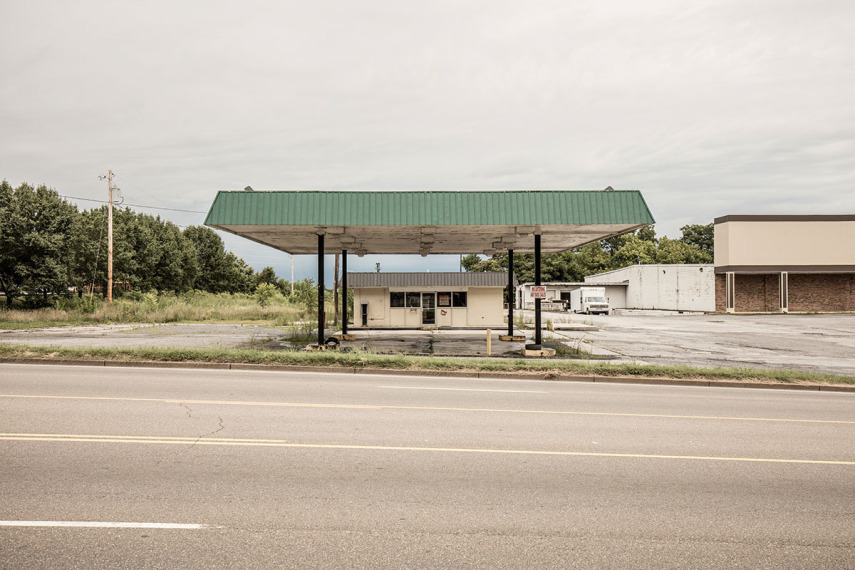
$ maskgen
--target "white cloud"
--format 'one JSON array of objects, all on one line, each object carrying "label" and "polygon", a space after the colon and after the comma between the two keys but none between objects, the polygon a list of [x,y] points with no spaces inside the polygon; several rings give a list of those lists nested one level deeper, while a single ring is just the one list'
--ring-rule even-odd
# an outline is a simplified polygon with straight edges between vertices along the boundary
[{"label": "white cloud", "polygon": [[[834,1],[568,2],[329,2],[5,2],[0,9],[0,71],[5,79],[0,86],[0,175],[12,182],[47,183],[67,195],[101,198],[105,191],[96,176],[110,167],[132,184],[123,188],[130,202],[206,211],[216,191],[252,185],[257,189],[342,189],[637,188],[643,192],[658,222],[657,231],[675,237],[684,223],[704,223],[726,213],[855,212],[855,106],[855,4]],[[253,265],[277,264],[283,255],[239,240],[228,242]],[[201,223],[203,215],[162,214],[181,223]]]}]

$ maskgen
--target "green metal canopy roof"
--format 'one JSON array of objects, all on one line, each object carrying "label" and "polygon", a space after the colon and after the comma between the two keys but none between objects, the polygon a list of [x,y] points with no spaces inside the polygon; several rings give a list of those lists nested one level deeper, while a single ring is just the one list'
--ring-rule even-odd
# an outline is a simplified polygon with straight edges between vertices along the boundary
[{"label": "green metal canopy roof", "polygon": [[346,249],[358,254],[371,253],[492,253],[509,249],[522,253],[533,251],[533,234],[541,234],[543,252],[563,251],[655,223],[640,191],[554,191],[269,191],[220,191],[210,209],[205,224],[292,253],[317,253],[317,234],[324,234],[327,251]]}]

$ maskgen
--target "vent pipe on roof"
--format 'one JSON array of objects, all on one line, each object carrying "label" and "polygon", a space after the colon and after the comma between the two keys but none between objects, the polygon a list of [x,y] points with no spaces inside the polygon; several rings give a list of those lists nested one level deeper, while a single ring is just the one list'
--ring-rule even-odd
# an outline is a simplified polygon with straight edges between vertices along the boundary
[{"label": "vent pipe on roof", "polygon": [[254,189],[250,186],[248,186],[244,188],[245,193],[246,192],[254,192]]}]

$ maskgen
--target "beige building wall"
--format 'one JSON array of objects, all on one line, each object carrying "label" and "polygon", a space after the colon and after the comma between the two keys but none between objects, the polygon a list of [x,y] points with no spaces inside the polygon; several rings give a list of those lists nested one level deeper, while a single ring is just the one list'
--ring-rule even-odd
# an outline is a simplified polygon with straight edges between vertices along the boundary
[{"label": "beige building wall", "polygon": [[484,288],[473,288],[469,289],[467,302],[469,311],[467,317],[469,327],[500,327],[504,325],[504,317],[503,288]]},{"label": "beige building wall", "polygon": [[358,328],[362,326],[361,317],[361,310],[362,303],[368,303],[368,326],[384,326],[377,324],[386,322],[388,318],[387,314],[389,310],[388,291],[386,288],[361,288],[359,289],[353,289],[354,293],[354,326]]},{"label": "beige building wall", "polygon": [[832,266],[855,266],[855,216],[840,216],[838,220],[810,221],[808,216],[793,217],[801,220],[774,219],[767,221],[738,220],[739,216],[729,216],[723,219],[738,218],[732,221],[717,222],[714,227],[715,237],[715,267],[786,267],[803,266],[807,268],[820,268]]},{"label": "beige building wall", "polygon": [[368,327],[383,328],[418,328],[427,325],[422,325],[422,308],[390,307],[390,292],[403,292],[433,293],[467,291],[467,307],[436,307],[436,322],[434,326],[440,326],[456,328],[473,327],[504,327],[503,287],[485,287],[467,288],[455,287],[445,288],[439,291],[435,288],[421,287],[408,287],[406,288],[354,288],[354,328],[361,328],[361,303],[368,303]]}]

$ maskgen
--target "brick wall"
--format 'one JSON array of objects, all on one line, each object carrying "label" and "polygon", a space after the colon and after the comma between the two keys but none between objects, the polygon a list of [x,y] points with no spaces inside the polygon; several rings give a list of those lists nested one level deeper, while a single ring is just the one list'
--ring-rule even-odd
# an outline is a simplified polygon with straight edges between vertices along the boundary
[{"label": "brick wall", "polygon": [[736,274],[735,279],[735,304],[734,311],[739,312],[778,312],[780,308],[779,301],[779,279],[777,274],[765,275],[744,275]]},{"label": "brick wall", "polygon": [[[855,274],[791,274],[788,279],[788,300],[790,312],[832,312],[855,311]],[[755,275],[737,275],[735,281],[736,292],[735,299],[735,312],[779,312],[779,274]],[[726,276],[718,273],[715,277],[715,310],[723,313],[726,309]]]},{"label": "brick wall", "polygon": [[726,312],[726,274],[715,274],[715,312]]},{"label": "brick wall", "polygon": [[855,311],[855,274],[789,274],[789,310],[793,312],[810,311],[830,312]]}]

